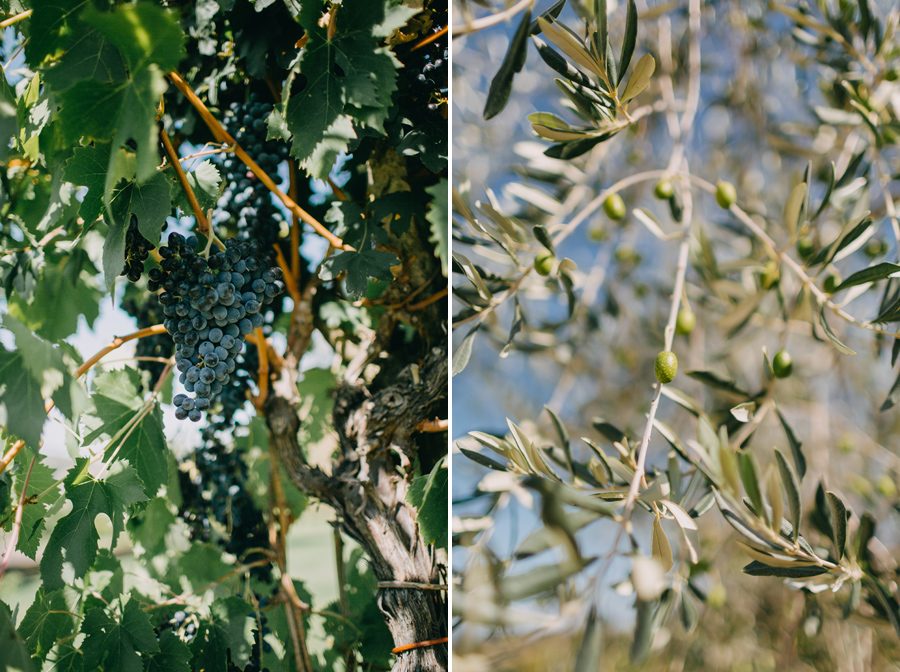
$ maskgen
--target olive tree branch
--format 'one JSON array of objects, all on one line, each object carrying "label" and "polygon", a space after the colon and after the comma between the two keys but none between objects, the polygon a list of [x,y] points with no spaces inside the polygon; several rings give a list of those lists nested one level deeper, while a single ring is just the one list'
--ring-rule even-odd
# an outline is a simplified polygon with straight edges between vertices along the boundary
[{"label": "olive tree branch", "polygon": [[[773,239],[742,209],[737,204],[730,205],[729,211],[755,235],[764,245],[770,258],[777,260],[782,260],[816,299],[819,304],[827,308],[843,320],[856,326],[893,339],[900,339],[900,333],[892,333],[874,326],[870,323],[864,322],[851,315],[829,299],[825,293],[817,287],[814,281],[805,271],[802,266],[785,252],[779,252]],[[711,194],[716,194],[716,186],[704,179],[690,174],[683,175],[696,185]]]},{"label": "olive tree branch", "polygon": [[520,0],[516,4],[504,10],[488,16],[472,20],[466,19],[463,25],[451,28],[451,34],[453,38],[479,31],[500,23],[531,7],[535,0]]}]

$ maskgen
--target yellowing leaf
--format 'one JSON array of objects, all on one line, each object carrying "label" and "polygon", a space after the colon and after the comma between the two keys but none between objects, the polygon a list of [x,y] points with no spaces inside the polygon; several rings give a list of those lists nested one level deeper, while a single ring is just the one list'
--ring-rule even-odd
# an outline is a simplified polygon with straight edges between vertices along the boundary
[{"label": "yellowing leaf", "polygon": [[636,64],[624,93],[621,99],[622,104],[634,98],[648,88],[652,76],[655,70],[655,61],[651,55],[645,54]]},{"label": "yellowing leaf", "polygon": [[654,521],[652,532],[652,557],[658,561],[662,567],[664,572],[670,571],[674,563],[670,543],[662,528],[659,516],[657,516]]},{"label": "yellowing leaf", "polygon": [[785,206],[784,215],[785,226],[793,238],[796,235],[799,222],[799,218],[802,206],[806,195],[807,187],[806,183],[800,183],[794,187]]}]

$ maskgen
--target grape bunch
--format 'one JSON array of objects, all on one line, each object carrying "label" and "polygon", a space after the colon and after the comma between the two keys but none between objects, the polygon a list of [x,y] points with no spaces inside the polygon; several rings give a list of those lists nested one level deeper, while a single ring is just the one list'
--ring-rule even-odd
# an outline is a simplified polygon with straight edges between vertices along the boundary
[{"label": "grape bunch", "polygon": [[[223,175],[226,186],[218,205],[223,215],[216,222],[232,222],[240,236],[260,242],[267,253],[278,239],[279,229],[276,223],[283,218],[281,211],[276,208],[270,191],[235,155],[227,155],[223,162]],[[286,143],[267,140],[267,119],[272,111],[272,106],[258,100],[256,94],[251,94],[249,101],[243,104],[232,103],[225,119],[225,128],[267,174],[275,176],[279,165],[288,158],[289,149]]]},{"label": "grape bunch", "polygon": [[179,379],[188,394],[177,394],[174,399],[176,417],[197,422],[229,381],[237,365],[236,358],[243,348],[245,337],[265,322],[262,311],[263,306],[270,304],[285,288],[280,267],[269,268],[259,257],[261,250],[258,243],[228,239],[224,249],[206,258],[194,251],[198,241],[193,235],[187,239],[175,232],[169,236],[167,245],[160,248],[160,268],[151,270],[148,286],[153,290],[160,287],[164,290],[158,297],[166,317],[163,324],[176,345],[176,367],[181,373]]},{"label": "grape bunch", "polygon": [[[269,547],[268,529],[262,512],[255,502],[247,485],[248,468],[237,447],[228,448],[213,436],[214,432],[204,430],[204,443],[194,454],[194,470],[179,469],[179,482],[183,501],[178,513],[188,526],[190,539],[208,542],[212,539],[214,530],[211,521],[217,521],[225,530],[225,534],[218,537],[218,544],[241,561],[249,563],[264,557],[262,550]],[[250,569],[251,575],[264,582],[271,581],[271,565],[263,564]]]},{"label": "grape bunch", "polygon": [[149,257],[149,251],[156,246],[146,239],[139,231],[137,217],[132,214],[126,235],[125,246],[126,261],[120,276],[125,276],[132,282],[139,282],[144,270],[144,261]]},{"label": "grape bunch", "polygon": [[[398,56],[405,66],[400,75],[408,81],[407,93],[413,99],[420,102],[427,101],[426,106],[429,112],[435,112],[448,97],[448,55],[447,36],[445,34],[428,43],[409,50],[398,50]],[[428,34],[432,35],[440,32],[447,24],[447,9],[431,9],[431,25]],[[428,35],[422,34],[416,43],[420,44]]]}]

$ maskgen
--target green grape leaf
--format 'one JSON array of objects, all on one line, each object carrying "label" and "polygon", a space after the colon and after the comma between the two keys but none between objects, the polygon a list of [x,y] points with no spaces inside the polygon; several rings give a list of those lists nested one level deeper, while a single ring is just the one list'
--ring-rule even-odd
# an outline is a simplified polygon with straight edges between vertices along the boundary
[{"label": "green grape leaf", "polygon": [[368,283],[368,278],[373,278],[377,280],[393,280],[390,268],[400,262],[395,254],[381,250],[367,249],[360,252],[354,251],[346,251],[328,258],[322,265],[319,276],[326,281],[335,280],[340,274],[346,271],[346,288],[349,294],[358,299],[365,293]]},{"label": "green grape leaf", "polygon": [[191,653],[187,645],[183,642],[170,630],[164,630],[159,637],[159,651],[146,656],[145,672],[191,672],[192,668],[189,663],[192,657]]},{"label": "green grape leaf", "polygon": [[109,229],[104,242],[102,256],[102,262],[104,277],[104,281],[108,291],[112,294],[115,281],[124,268],[126,257],[126,238],[129,225],[128,220],[107,221]]},{"label": "green grape leaf", "polygon": [[415,218],[423,216],[424,212],[421,201],[411,197],[411,192],[399,191],[386,194],[372,201],[370,205],[374,218],[389,228],[392,235],[399,236],[404,235]]},{"label": "green grape leaf", "polygon": [[47,56],[54,55],[68,46],[72,36],[66,25],[71,16],[76,15],[79,9],[88,3],[84,0],[64,0],[44,1],[38,0],[33,3],[33,13],[29,20],[31,36],[25,46],[26,62],[34,68],[39,65]]},{"label": "green grape leaf", "polygon": [[195,669],[218,670],[226,670],[226,652],[230,649],[232,661],[241,669],[245,666],[250,656],[253,639],[251,631],[256,622],[250,617],[253,612],[251,605],[241,598],[229,597],[218,599],[211,604],[209,620],[202,620],[190,648],[195,661]]},{"label": "green grape leaf", "polygon": [[116,279],[124,268],[126,252],[125,241],[132,213],[137,219],[139,231],[148,240],[155,245],[159,242],[163,224],[171,211],[172,201],[172,190],[170,181],[162,174],[157,173],[150,181],[142,185],[135,182],[129,182],[114,189],[109,203],[114,216],[107,222],[109,229],[103,248],[103,267],[106,286],[111,291]]},{"label": "green grape leaf", "polygon": [[[51,469],[38,460],[32,465],[32,460],[37,454],[28,448],[23,448],[13,460],[19,467],[16,477],[16,503],[21,495],[21,487],[30,468],[31,470],[26,497],[46,492],[38,502],[25,502],[17,546],[17,550],[35,561],[45,527],[49,509],[60,497],[59,489],[51,487],[56,483]],[[8,531],[12,529],[14,519],[11,515],[3,528]]]},{"label": "green grape leaf", "polygon": [[62,574],[64,560],[73,565],[75,578],[82,578],[94,562],[97,553],[99,538],[94,522],[97,515],[104,514],[112,521],[112,545],[114,549],[118,535],[124,524],[124,514],[127,506],[146,499],[142,485],[133,468],[126,466],[111,474],[104,480],[99,480],[87,472],[89,461],[80,457],[65,479],[65,497],[73,503],[72,511],[60,519],[51,533],[40,566],[45,590],[52,591],[65,586]]},{"label": "green grape leaf", "polygon": [[99,314],[99,300],[102,295],[93,279],[96,271],[86,250],[77,248],[68,253],[47,259],[31,300],[27,302],[24,296],[14,293],[10,300],[9,309],[10,314],[48,341],[60,341],[76,332],[81,316],[91,327]]},{"label": "green grape leaf", "polygon": [[137,218],[139,232],[154,246],[159,243],[163,226],[172,209],[172,184],[163,174],[157,174],[149,181],[143,184],[131,182],[116,190],[111,200],[117,222],[129,223],[132,214]]},{"label": "green grape leaf", "polygon": [[302,92],[291,97],[288,102],[285,114],[285,121],[292,137],[291,155],[302,161],[309,157],[324,137],[326,132],[344,111],[343,93],[337,76],[332,72],[333,66],[332,44],[325,39],[324,30],[316,27],[310,35],[310,39],[299,65],[304,73],[311,73]]},{"label": "green grape leaf", "polygon": [[321,135],[318,143],[304,165],[309,175],[316,178],[324,180],[332,170],[339,155],[347,150],[350,141],[357,137],[349,117],[342,116],[337,118]]},{"label": "green grape leaf", "polygon": [[121,619],[117,621],[102,608],[95,608],[86,613],[81,630],[87,636],[82,645],[85,656],[85,666],[89,669],[105,669],[120,672],[144,672],[144,665],[140,654],[156,653],[161,650],[147,613],[140,608],[137,600],[131,599],[125,605],[121,615]]},{"label": "green grape leaf", "polygon": [[194,543],[182,556],[178,561],[179,572],[188,582],[193,590],[198,590],[211,583],[220,579],[235,568],[222,560],[222,551],[213,545],[204,543]]},{"label": "green grape leaf", "polygon": [[60,643],[54,648],[49,657],[48,662],[52,664],[48,669],[54,672],[84,672],[84,655],[81,649],[75,647],[71,639]]},{"label": "green grape leaf", "polygon": [[67,162],[65,168],[65,179],[76,185],[87,187],[88,190],[84,197],[78,214],[84,221],[86,227],[94,222],[103,212],[103,190],[110,157],[110,145],[106,143],[95,143],[86,147],[76,147],[72,156]]},{"label": "green grape leaf", "polygon": [[68,613],[68,608],[61,590],[48,593],[42,588],[38,588],[34,601],[23,617],[18,629],[20,634],[24,638],[30,652],[42,661],[46,660],[47,656],[57,640],[67,637],[73,633],[75,622],[73,617]]},{"label": "green grape leaf", "polygon": [[448,471],[441,462],[427,475],[418,476],[414,478],[406,497],[407,502],[417,508],[417,521],[423,538],[426,543],[434,543],[437,548],[447,548],[447,521]]},{"label": "green grape leaf", "polygon": [[59,114],[62,134],[64,140],[73,144],[83,137],[102,142],[108,141],[115,131],[124,102],[123,90],[132,84],[105,83],[91,79],[78,81],[58,96],[62,108]]},{"label": "green grape leaf", "polygon": [[[156,170],[160,162],[158,146],[158,129],[156,117],[160,98],[168,87],[162,71],[154,64],[145,69],[133,72],[130,85],[123,89],[123,99],[121,112],[113,139],[113,147],[122,147],[130,138],[136,142],[136,159],[137,181],[142,184],[159,175]],[[112,169],[107,173],[106,192],[108,193],[115,182]]]},{"label": "green grape leaf", "polygon": [[433,199],[426,217],[431,226],[431,233],[429,240],[435,244],[435,254],[440,260],[444,277],[448,276],[449,244],[449,231],[448,224],[449,218],[447,196],[447,179],[442,179],[432,187],[426,188],[426,191]]},{"label": "green grape leaf", "polygon": [[369,249],[376,243],[386,244],[389,240],[385,230],[379,221],[372,216],[367,217],[363,209],[354,202],[348,200],[333,203],[325,217],[325,221],[334,224],[333,233],[340,238],[347,244],[358,249]]},{"label": "green grape leaf", "polygon": [[[205,160],[194,168],[191,172],[186,173],[187,179],[195,195],[202,210],[205,214],[208,209],[216,207],[220,192],[220,187],[222,180],[217,167],[210,160]],[[179,185],[175,190],[175,204],[185,213],[193,214],[186,192]],[[176,182],[175,172],[171,170],[171,183]]]},{"label": "green grape leaf", "polygon": [[91,403],[86,392],[68,371],[60,349],[37,336],[11,315],[5,315],[2,320],[2,326],[12,332],[15,337],[16,353],[21,356],[25,370],[41,385],[41,396],[52,398],[56,406],[70,419],[74,420],[84,411],[91,407]]},{"label": "green grape leaf", "polygon": [[24,364],[22,355],[17,351],[9,352],[0,344],[0,380],[4,381],[0,389],[0,423],[12,434],[20,438],[35,450],[39,447],[43,424],[47,417],[41,392],[41,384],[30,375]]},{"label": "green grape leaf", "polygon": [[120,5],[111,12],[101,12],[89,3],[80,17],[87,23],[94,26],[101,33],[121,52],[132,72],[145,68],[150,63],[156,64],[164,71],[175,70],[186,55],[184,45],[185,37],[173,13],[154,4],[155,3],[140,3]]},{"label": "green grape leaf", "polygon": [[58,60],[43,72],[44,80],[56,93],[64,91],[78,81],[91,79],[101,82],[120,82],[126,78],[125,64],[119,50],[94,28],[82,26],[74,37],[74,41]]},{"label": "green grape leaf", "polygon": [[329,40],[327,27],[320,25],[321,7],[311,3],[302,4],[298,19],[310,38],[296,67],[308,77],[305,87],[287,102],[284,120],[292,139],[292,155],[303,162],[309,175],[322,179],[328,175],[339,153],[346,151],[349,141],[355,137],[352,119],[380,133],[384,132],[383,125],[388,115],[400,63],[387,47],[381,45],[381,40],[415,14],[416,10],[400,4],[372,3],[365,0],[346,0],[341,5],[334,35]]},{"label": "green grape leaf", "polygon": [[[140,373],[135,368],[99,373],[94,380],[92,397],[96,409],[84,417],[84,423],[92,431],[84,438],[87,445],[98,440],[108,440],[127,425],[136,415],[144,405],[141,389]],[[159,488],[167,483],[169,465],[161,411],[155,402],[153,409],[143,418],[119,447],[119,440],[110,444],[105,456],[108,460],[118,448],[118,458],[127,460],[143,483],[146,495],[150,497],[154,496]]]},{"label": "green grape leaf", "polygon": [[175,521],[175,516],[169,508],[166,498],[159,497],[150,501],[148,505],[139,512],[133,513],[126,523],[128,534],[136,548],[136,554],[147,554],[152,557],[166,551],[168,547],[166,538],[169,528]]},{"label": "green grape leaf", "polygon": [[0,601],[0,637],[4,643],[2,651],[3,657],[0,661],[4,671],[17,672],[36,672],[25,643],[16,631],[10,616],[11,611],[6,604]]}]

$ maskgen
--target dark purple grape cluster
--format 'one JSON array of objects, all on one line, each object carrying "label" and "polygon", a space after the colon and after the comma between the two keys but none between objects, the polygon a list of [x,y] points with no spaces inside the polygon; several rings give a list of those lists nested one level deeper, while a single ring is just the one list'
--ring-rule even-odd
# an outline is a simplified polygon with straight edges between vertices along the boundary
[{"label": "dark purple grape cluster", "polygon": [[[223,162],[223,176],[226,186],[218,204],[221,212],[226,216],[219,221],[232,223],[241,236],[260,241],[267,253],[278,239],[279,229],[278,222],[283,219],[281,211],[275,206],[271,192],[235,155],[227,155]],[[258,100],[256,94],[251,94],[249,101],[242,104],[232,103],[225,119],[226,130],[268,175],[276,176],[279,165],[289,157],[289,148],[285,142],[267,141],[267,119],[272,111],[272,106]]]},{"label": "dark purple grape cluster", "polygon": [[236,368],[236,358],[243,348],[245,337],[265,322],[261,308],[273,301],[285,288],[280,267],[269,268],[260,258],[261,249],[258,243],[229,239],[224,250],[211,254],[208,259],[194,251],[198,241],[193,235],[186,239],[178,233],[169,236],[167,245],[160,248],[161,261],[160,268],[151,270],[150,282],[164,290],[158,297],[166,317],[163,323],[176,345],[176,367],[181,373],[179,379],[188,394],[179,394],[174,397],[176,418],[198,421],[230,379]]},{"label": "dark purple grape cluster", "polygon": [[138,228],[137,216],[131,215],[129,227],[126,233],[125,248],[126,261],[120,276],[125,276],[132,282],[139,282],[144,270],[144,262],[149,256],[149,251],[156,247],[142,235]]},{"label": "dark purple grape cluster", "polygon": [[422,46],[421,41],[441,31],[447,24],[447,9],[439,9],[425,10],[431,12],[431,27],[428,34],[421,34],[414,44],[421,45],[409,50],[398,50],[398,55],[405,66],[401,73],[401,77],[405,77],[409,82],[409,95],[420,102],[425,101],[429,112],[435,112],[448,97],[448,45],[446,33]]},{"label": "dark purple grape cluster", "polygon": [[[215,532],[216,542],[227,552],[235,556],[242,562],[251,563],[264,557],[264,549],[269,547],[268,529],[263,513],[257,505],[247,485],[248,469],[240,451],[233,446],[229,448],[204,430],[204,444],[193,453],[194,469],[178,471],[182,500],[179,515],[188,526],[191,540],[211,541]],[[254,577],[265,582],[271,581],[271,565],[263,564],[249,570]],[[222,527],[214,531],[212,521],[216,522]],[[218,534],[223,527],[226,533]]]}]

